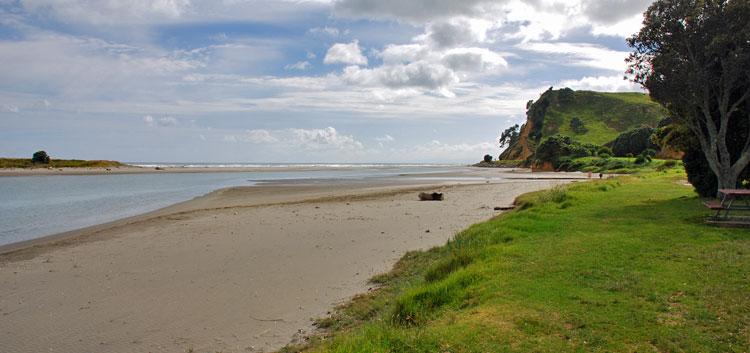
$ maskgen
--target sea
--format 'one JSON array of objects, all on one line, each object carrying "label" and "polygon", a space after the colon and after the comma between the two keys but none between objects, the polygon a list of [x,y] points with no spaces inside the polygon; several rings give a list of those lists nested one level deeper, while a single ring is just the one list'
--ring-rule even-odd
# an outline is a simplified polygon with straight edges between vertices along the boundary
[{"label": "sea", "polygon": [[178,168],[182,167],[199,168],[262,168],[258,172],[161,173],[92,175],[51,175],[0,177],[0,246],[34,239],[138,215],[201,196],[219,189],[237,186],[253,186],[263,182],[322,180],[345,183],[354,181],[361,182],[370,178],[402,178],[412,174],[439,173],[462,168],[454,165],[416,164],[240,164],[174,163],[136,163],[128,164],[149,168],[163,167]]}]

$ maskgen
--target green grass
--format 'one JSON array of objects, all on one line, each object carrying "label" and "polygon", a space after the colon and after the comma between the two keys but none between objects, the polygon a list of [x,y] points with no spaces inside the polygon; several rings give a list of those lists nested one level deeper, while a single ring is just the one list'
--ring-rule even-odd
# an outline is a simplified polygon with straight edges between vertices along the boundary
[{"label": "green grass", "polygon": [[661,171],[673,168],[680,168],[683,162],[676,160],[670,160],[654,159],[649,162],[641,164],[636,164],[636,158],[618,157],[601,158],[599,157],[583,157],[574,159],[563,169],[570,171],[577,171],[599,173],[622,174],[628,174],[648,172]]},{"label": "green grass", "polygon": [[[605,93],[586,91],[575,91],[575,99],[571,102],[550,106],[546,112],[543,129],[544,137],[559,134],[570,136],[581,142],[602,145],[612,141],[621,133],[645,125],[655,127],[666,114],[659,104],[652,101],[647,95],[638,93]],[[577,134],[570,129],[570,122],[573,117],[578,117],[583,121],[588,131],[582,134]]]},{"label": "green grass", "polygon": [[38,164],[32,163],[31,159],[13,158],[0,158],[0,168],[22,168],[26,169],[31,168],[49,168],[47,167],[56,168],[105,168],[127,166],[124,164],[116,161],[96,160],[62,160],[52,159],[49,164]]},{"label": "green grass", "polygon": [[750,230],[711,227],[702,222],[707,213],[690,187],[682,185],[685,173],[677,168],[608,180],[582,183],[521,196],[517,210],[475,225],[457,235],[447,245],[422,252],[409,252],[390,273],[375,277],[380,289],[354,299],[318,324],[329,329],[329,335],[313,338],[306,347],[287,347],[284,351],[337,352],[744,352],[750,350]]}]

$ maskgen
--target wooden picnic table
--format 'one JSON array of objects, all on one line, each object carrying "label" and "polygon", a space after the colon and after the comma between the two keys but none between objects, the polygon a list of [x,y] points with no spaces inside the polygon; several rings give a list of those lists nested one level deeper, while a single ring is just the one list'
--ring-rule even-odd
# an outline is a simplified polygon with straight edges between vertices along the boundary
[{"label": "wooden picnic table", "polygon": [[[705,203],[708,208],[717,212],[713,217],[714,221],[730,221],[730,212],[735,211],[743,211],[750,210],[750,189],[719,189],[719,194],[722,196],[720,201],[709,201]],[[748,220],[742,223],[750,222],[750,220]],[[722,217],[722,212],[724,212],[724,216]]]}]

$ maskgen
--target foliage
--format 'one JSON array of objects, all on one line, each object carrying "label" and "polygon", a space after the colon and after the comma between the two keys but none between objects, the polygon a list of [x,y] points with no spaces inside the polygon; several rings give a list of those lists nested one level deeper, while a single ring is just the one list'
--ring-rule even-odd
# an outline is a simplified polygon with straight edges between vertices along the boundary
[{"label": "foliage", "polygon": [[585,124],[581,119],[577,117],[573,117],[570,121],[570,129],[576,134],[585,134],[588,130],[585,126]]},{"label": "foliage", "polygon": [[590,144],[583,144],[575,140],[568,136],[559,135],[555,135],[547,138],[538,146],[533,157],[536,163],[551,163],[554,168],[558,169],[560,165],[560,161],[566,157],[571,158],[584,157],[594,155],[599,146]]},{"label": "foliage", "polygon": [[750,90],[750,36],[750,2],[722,0],[712,1],[685,0],[680,1],[658,0],[651,5],[644,15],[644,25],[640,32],[629,39],[628,43],[634,50],[629,59],[629,73],[634,81],[648,89],[653,98],[669,110],[676,123],[684,127],[693,134],[703,152],[709,166],[716,175],[719,187],[736,187],[740,175],[750,162],[750,126],[747,121]]},{"label": "foliage", "polygon": [[500,148],[504,148],[506,146],[510,146],[516,143],[520,135],[519,130],[519,125],[517,124],[508,128],[501,133],[499,140]]},{"label": "foliage", "polygon": [[638,155],[647,149],[655,149],[659,147],[653,143],[651,137],[655,130],[653,127],[644,126],[631,130],[627,131],[621,134],[613,141],[607,144],[612,148],[613,155],[623,157],[629,154]]},{"label": "foliage", "polygon": [[718,181],[715,174],[710,168],[701,149],[692,148],[685,151],[683,158],[683,162],[687,175],[688,180],[698,194],[703,197],[712,197],[717,194],[718,186]]},{"label": "foliage", "polygon": [[[586,91],[574,91],[574,99],[568,103],[559,100],[560,91],[547,91],[543,96],[544,101],[548,101],[548,105],[543,111],[543,116],[534,120],[534,127],[538,129],[539,141],[546,137],[557,134],[573,136],[580,142],[603,145],[615,139],[620,133],[643,126],[655,127],[666,114],[659,104],[651,101],[647,95],[636,93],[606,93]],[[542,114],[542,107],[534,107],[533,114]],[[585,131],[577,123],[573,123],[574,118],[581,122]]]},{"label": "foliage", "polygon": [[606,154],[607,155],[613,155],[612,149],[606,146],[603,146],[598,149],[596,154],[599,156]]},{"label": "foliage", "polygon": [[340,309],[329,321],[332,329],[325,340],[313,338],[304,350],[310,352],[634,352],[741,352],[750,350],[750,332],[746,329],[750,314],[750,302],[743,300],[749,288],[745,275],[750,271],[750,230],[715,228],[701,222],[707,212],[689,189],[675,182],[685,175],[674,170],[612,180],[576,184],[554,192],[544,191],[519,197],[519,209],[463,231],[444,246],[421,252],[409,252],[396,266],[379,289],[357,298]]},{"label": "foliage", "polygon": [[[44,167],[59,168],[98,168],[121,167],[126,165],[122,163],[114,161],[94,160],[66,160],[52,159],[49,163],[44,165]],[[31,159],[13,158],[0,158],[0,168],[36,168],[41,165],[32,162]]]},{"label": "foliage", "polygon": [[651,171],[660,171],[680,167],[680,165],[672,160],[665,160],[655,159],[649,163],[636,163],[637,158],[612,157],[596,156],[598,157],[564,158],[560,159],[558,170],[565,171],[576,171],[615,174],[628,174]]},{"label": "foliage", "polygon": [[46,152],[44,151],[38,151],[33,154],[32,159],[32,163],[49,164],[50,162],[50,158]]},{"label": "foliage", "polygon": [[493,160],[493,156],[492,156],[488,154],[487,154],[483,157],[483,161],[489,163],[491,163]]}]

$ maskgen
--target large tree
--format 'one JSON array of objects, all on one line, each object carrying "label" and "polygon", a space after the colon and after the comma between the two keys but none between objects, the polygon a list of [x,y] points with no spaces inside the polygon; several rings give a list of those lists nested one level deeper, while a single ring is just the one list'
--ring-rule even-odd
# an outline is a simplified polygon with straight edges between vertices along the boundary
[{"label": "large tree", "polygon": [[750,0],[656,0],[645,13],[641,31],[627,40],[633,51],[628,60],[631,79],[648,89],[652,97],[668,109],[677,123],[687,127],[696,138],[710,168],[717,177],[719,188],[733,188],[737,186],[739,177],[750,161],[750,133],[741,130],[742,142],[731,137],[737,135],[737,129],[748,129],[750,98]]}]

